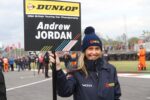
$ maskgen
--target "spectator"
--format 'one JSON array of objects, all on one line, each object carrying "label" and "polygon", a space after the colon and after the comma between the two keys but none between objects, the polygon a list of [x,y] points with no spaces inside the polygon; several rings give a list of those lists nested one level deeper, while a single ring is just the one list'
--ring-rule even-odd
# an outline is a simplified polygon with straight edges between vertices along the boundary
[{"label": "spectator", "polygon": [[70,57],[69,53],[65,53],[63,57],[63,59],[67,72],[70,68],[69,67],[70,65],[69,64],[71,59],[71,55]]},{"label": "spectator", "polygon": [[108,50],[104,50],[104,52],[103,56],[106,62],[108,62],[109,58],[108,57]]},{"label": "spectator", "polygon": [[146,70],[146,50],[143,46],[142,44],[140,47],[139,53],[138,51],[139,61],[139,67],[138,65],[139,70]]},{"label": "spectator", "polygon": [[40,73],[40,69],[42,69],[42,73],[44,73],[44,65],[43,67],[44,60],[43,55],[40,55],[39,58],[39,64],[38,71],[38,75]]},{"label": "spectator", "polygon": [[8,68],[9,70],[8,66],[9,68],[8,58],[4,57],[3,60],[4,72],[8,72]]},{"label": "spectator", "polygon": [[9,64],[12,72],[13,70],[14,72],[14,58],[12,57],[9,58]]},{"label": "spectator", "polygon": [[47,51],[44,56],[44,60],[45,70],[45,78],[49,78],[48,72],[49,68],[49,59],[50,61],[49,57],[49,53]]}]

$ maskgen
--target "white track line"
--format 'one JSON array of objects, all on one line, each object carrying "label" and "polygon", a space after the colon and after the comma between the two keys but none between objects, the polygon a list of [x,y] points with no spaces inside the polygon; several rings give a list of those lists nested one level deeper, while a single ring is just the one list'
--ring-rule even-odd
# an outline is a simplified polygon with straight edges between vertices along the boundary
[{"label": "white track line", "polygon": [[40,83],[48,81],[52,79],[53,78],[48,78],[50,79],[47,79],[35,82],[23,85],[19,86],[6,89],[6,91],[10,91],[21,88],[29,86]]},{"label": "white track line", "polygon": [[147,100],[150,100],[150,97],[146,97]]},{"label": "white track line", "polygon": [[122,73],[123,74],[118,74],[119,77],[123,77],[136,78],[141,78],[150,79],[150,74],[134,74]]},{"label": "white track line", "polygon": [[20,79],[23,79],[36,77],[37,76],[32,76],[34,75],[30,76],[24,76],[26,77],[22,76],[21,75]]}]

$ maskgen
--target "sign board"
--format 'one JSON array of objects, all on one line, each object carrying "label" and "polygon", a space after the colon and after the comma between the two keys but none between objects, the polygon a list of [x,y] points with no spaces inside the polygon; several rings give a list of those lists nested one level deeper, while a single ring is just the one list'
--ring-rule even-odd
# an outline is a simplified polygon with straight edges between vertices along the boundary
[{"label": "sign board", "polygon": [[30,0],[24,0],[24,38],[25,36],[24,42],[25,50],[28,51],[78,51],[80,50],[81,40],[81,12],[80,3],[78,2],[74,2],[54,1],[50,1]]}]

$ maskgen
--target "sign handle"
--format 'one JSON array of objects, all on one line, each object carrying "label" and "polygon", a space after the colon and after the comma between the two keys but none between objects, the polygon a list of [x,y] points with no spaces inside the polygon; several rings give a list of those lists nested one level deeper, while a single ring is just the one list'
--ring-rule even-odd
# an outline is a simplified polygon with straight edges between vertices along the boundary
[{"label": "sign handle", "polygon": [[56,86],[57,75],[56,74],[56,58],[55,51],[52,51],[52,52],[54,55],[55,63],[52,63],[52,78],[53,92],[53,100],[57,100]]}]

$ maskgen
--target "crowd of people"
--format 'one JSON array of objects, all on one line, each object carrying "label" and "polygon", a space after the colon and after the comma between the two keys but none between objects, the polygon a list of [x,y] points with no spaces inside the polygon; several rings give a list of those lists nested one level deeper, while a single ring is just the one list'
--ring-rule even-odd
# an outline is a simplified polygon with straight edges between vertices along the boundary
[{"label": "crowd of people", "polygon": [[[47,55],[45,54],[46,55],[42,54],[40,55],[31,55],[19,57],[16,57],[16,58],[12,56],[8,58],[9,57],[0,57],[0,70],[4,72],[15,71],[19,71],[17,72],[24,71],[34,69],[35,71],[35,69],[39,70],[37,72],[39,75],[40,73],[41,68],[42,70],[43,75],[44,73],[45,72],[45,78],[46,78],[50,77],[48,75],[48,63],[50,63],[46,61],[48,60],[43,58]],[[44,72],[44,68],[45,70]]]},{"label": "crowd of people", "polygon": [[[34,70],[36,69],[38,74],[40,74],[40,73],[42,69],[42,73],[45,74],[45,78],[49,78],[48,72],[50,67],[50,63],[49,60],[50,60],[49,56],[49,52],[44,53],[46,54],[42,53],[41,53],[37,55],[36,54],[32,54],[27,56],[17,57],[9,56],[11,57],[4,57],[0,56],[0,70],[4,72],[15,71],[19,71],[17,72],[29,70],[30,72],[30,70]],[[66,71],[74,69],[77,67],[78,53],[76,52],[70,52],[72,53],[67,52],[69,53],[64,53],[62,57],[61,55],[62,61],[63,63],[64,61],[64,66],[66,70]]]},{"label": "crowd of people", "polygon": [[15,58],[11,56],[12,57],[7,58],[9,57],[0,57],[0,69],[5,72],[12,71],[14,71],[14,67],[16,70],[17,68],[19,72],[20,70],[20,69],[24,70],[28,68],[29,69],[31,68],[28,66],[30,61],[28,61],[30,60],[25,57],[19,57]]}]

